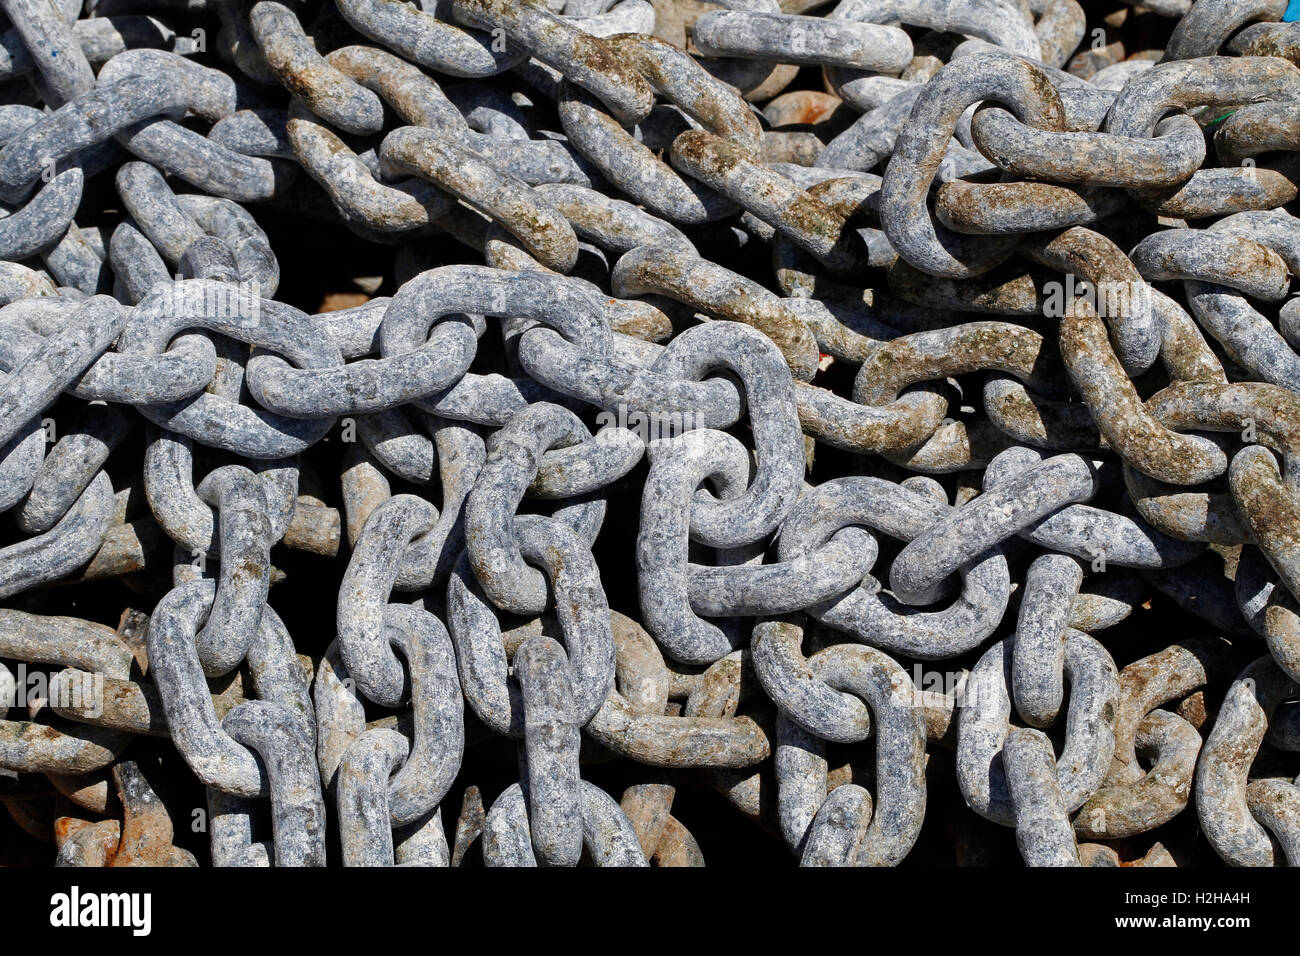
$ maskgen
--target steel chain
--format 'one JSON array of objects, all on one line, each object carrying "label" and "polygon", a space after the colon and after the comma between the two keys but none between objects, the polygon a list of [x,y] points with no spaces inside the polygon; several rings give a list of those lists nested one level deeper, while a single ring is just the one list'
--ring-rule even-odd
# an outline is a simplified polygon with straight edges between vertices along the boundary
[{"label": "steel chain", "polygon": [[695,794],[751,821],[757,850],[810,867],[1021,860],[1028,865],[1300,865],[1300,308],[1289,294],[1300,269],[1300,33],[1282,1],[1157,0],[1100,14],[1073,0],[717,0],[442,0],[422,6],[371,0],[194,0],[149,17],[135,4],[0,0],[0,508],[13,517],[0,557],[0,800],[16,828],[53,845],[57,865],[695,866],[729,857]]}]

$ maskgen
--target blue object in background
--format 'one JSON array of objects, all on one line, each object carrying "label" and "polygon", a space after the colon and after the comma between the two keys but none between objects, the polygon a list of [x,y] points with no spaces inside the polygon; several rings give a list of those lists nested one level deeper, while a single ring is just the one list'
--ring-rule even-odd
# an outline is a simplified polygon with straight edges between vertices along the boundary
[{"label": "blue object in background", "polygon": [[1284,22],[1295,22],[1300,19],[1300,0],[1290,0],[1287,9],[1284,14],[1282,20]]}]

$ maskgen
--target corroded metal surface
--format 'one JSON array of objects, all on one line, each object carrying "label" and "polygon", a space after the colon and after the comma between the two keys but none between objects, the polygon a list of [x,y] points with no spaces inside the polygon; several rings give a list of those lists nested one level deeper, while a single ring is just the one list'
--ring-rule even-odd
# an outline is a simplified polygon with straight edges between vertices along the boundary
[{"label": "corroded metal surface", "polygon": [[1300,268],[1300,32],[1281,0],[1084,4],[1071,0],[506,0],[112,3],[0,0],[0,508],[9,514],[0,556],[0,836],[21,831],[60,866],[700,866],[711,863],[885,866],[1019,861],[1031,866],[1300,865],[1300,313],[1289,293]]}]

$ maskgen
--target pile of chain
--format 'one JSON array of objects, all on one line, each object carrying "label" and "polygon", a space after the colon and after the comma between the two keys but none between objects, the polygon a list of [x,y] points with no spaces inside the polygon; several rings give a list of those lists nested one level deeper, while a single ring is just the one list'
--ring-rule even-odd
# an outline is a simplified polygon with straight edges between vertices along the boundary
[{"label": "pile of chain", "polygon": [[[1300,259],[1300,22],[1287,0],[823,0],[0,0],[0,639],[0,857],[66,865],[698,865],[745,860],[819,865],[974,864],[1020,859],[1028,865],[1300,865],[1300,298],[1287,299]],[[357,278],[339,309],[304,298],[310,275]]]}]

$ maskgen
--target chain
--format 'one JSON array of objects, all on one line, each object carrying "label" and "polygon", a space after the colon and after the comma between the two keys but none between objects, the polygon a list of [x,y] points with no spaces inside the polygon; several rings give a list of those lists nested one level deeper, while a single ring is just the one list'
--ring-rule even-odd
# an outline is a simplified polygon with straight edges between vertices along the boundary
[{"label": "chain", "polygon": [[[1074,0],[442,0],[422,5],[361,0],[196,0],[149,15],[128,0],[0,0],[0,508],[10,516],[0,547],[0,863],[27,836],[54,845],[44,861],[67,866],[694,866],[743,858],[824,866],[1008,862],[1037,866],[1300,865],[1300,308],[1289,293],[1300,268],[1300,33],[1281,1],[1153,0],[1100,13]],[[718,838],[718,818],[739,812],[753,846]]]}]

